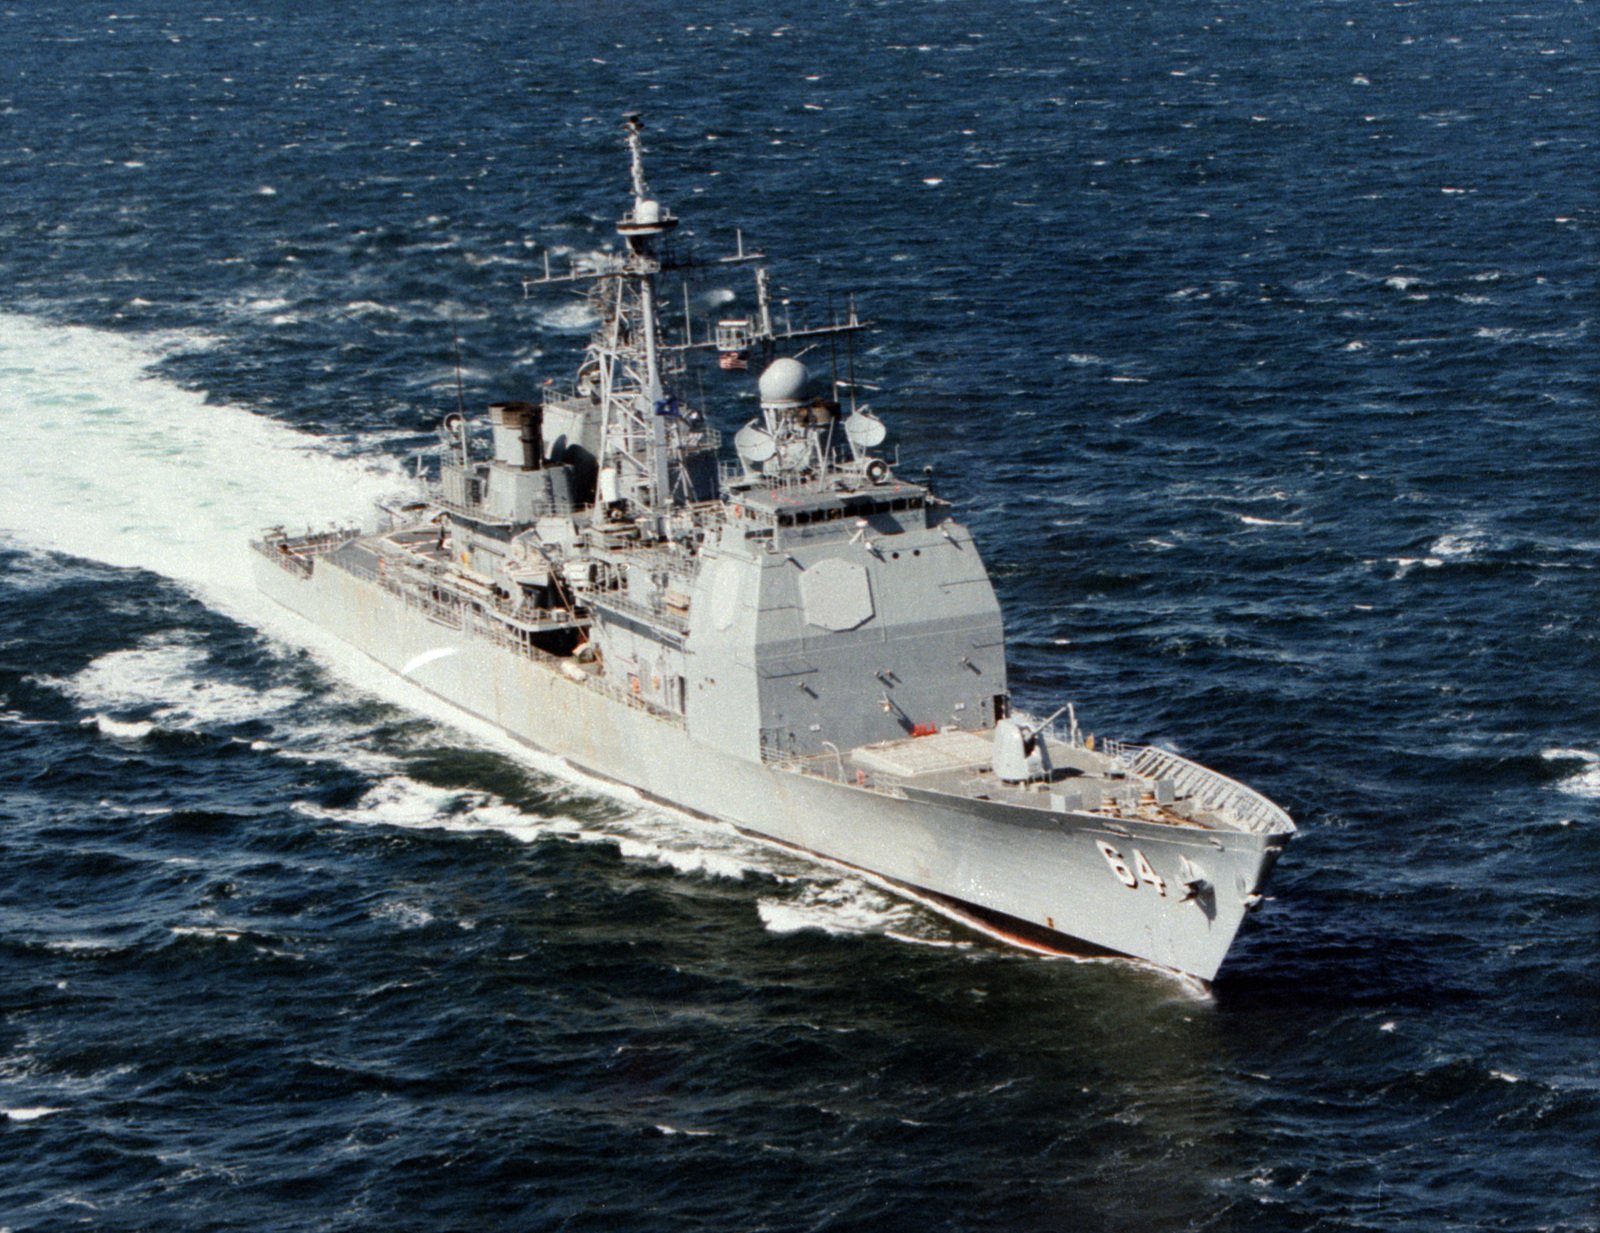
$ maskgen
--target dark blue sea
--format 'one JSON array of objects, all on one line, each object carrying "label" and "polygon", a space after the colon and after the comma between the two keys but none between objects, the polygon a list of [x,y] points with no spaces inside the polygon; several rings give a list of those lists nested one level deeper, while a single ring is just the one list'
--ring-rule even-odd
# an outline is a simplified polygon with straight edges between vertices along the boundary
[{"label": "dark blue sea", "polygon": [[[11,0],[0,16],[0,1231],[949,1230],[1597,1230],[1600,1195],[1600,15],[1589,0],[841,3],[173,0]],[[979,537],[1005,609],[1018,702],[1039,712],[1071,699],[1087,729],[1182,750],[1283,802],[1302,828],[1209,996],[1144,968],[1019,955],[868,885],[582,780],[424,702],[252,594],[245,543],[263,525],[328,525],[394,488],[462,387],[471,408],[569,376],[586,336],[584,303],[523,281],[609,247],[628,195],[619,116],[644,111],[651,181],[697,254],[763,246],[796,323],[856,299],[876,328],[853,358],[910,476],[925,467]],[[708,271],[691,291],[698,321],[749,304],[738,273]],[[712,409],[724,429],[749,416],[752,380],[735,378]]]}]

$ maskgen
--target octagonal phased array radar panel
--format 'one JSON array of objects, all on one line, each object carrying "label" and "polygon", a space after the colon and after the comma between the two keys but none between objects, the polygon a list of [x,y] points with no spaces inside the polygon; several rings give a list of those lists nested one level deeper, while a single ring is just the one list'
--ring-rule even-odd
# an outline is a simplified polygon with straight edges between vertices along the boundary
[{"label": "octagonal phased array radar panel", "polygon": [[803,607],[808,623],[827,630],[844,631],[858,627],[875,615],[868,576],[862,565],[837,558],[827,558],[802,571],[799,581]]}]

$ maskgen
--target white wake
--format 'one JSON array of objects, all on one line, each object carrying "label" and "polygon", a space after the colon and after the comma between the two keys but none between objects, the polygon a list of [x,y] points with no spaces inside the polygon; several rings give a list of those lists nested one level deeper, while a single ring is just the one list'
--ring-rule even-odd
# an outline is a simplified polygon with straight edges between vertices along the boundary
[{"label": "white wake", "polygon": [[150,342],[89,328],[53,325],[15,314],[0,313],[0,420],[5,427],[5,483],[0,488],[0,528],[10,542],[33,549],[58,551],[118,566],[145,568],[187,584],[207,599],[233,610],[255,608],[246,543],[262,527],[290,520],[320,524],[361,521],[375,498],[400,484],[400,470],[391,463],[363,464],[335,457],[318,439],[243,409],[218,404],[150,373],[163,351]]}]

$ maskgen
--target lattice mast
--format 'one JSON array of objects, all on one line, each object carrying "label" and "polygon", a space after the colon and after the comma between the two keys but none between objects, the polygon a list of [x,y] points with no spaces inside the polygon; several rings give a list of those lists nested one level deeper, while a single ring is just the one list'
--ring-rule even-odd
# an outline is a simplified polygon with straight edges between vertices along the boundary
[{"label": "lattice mast", "polygon": [[657,284],[663,263],[657,244],[679,223],[650,193],[643,169],[642,121],[636,113],[625,116],[625,132],[630,155],[633,198],[631,209],[616,225],[629,250],[611,283],[598,290],[613,301],[603,309],[606,325],[592,345],[599,363],[603,412],[600,502],[608,506],[626,505],[662,530],[674,501],[670,463],[670,432],[680,412],[663,379]]}]

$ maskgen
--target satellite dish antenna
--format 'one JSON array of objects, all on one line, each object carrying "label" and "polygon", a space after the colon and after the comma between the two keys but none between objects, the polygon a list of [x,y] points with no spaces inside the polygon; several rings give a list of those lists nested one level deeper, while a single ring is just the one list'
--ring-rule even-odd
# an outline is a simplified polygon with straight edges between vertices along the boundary
[{"label": "satellite dish antenna", "polygon": [[887,428],[883,422],[866,410],[856,410],[847,417],[843,425],[847,437],[854,453],[858,456],[864,451],[879,446],[887,437]]},{"label": "satellite dish antenna", "polygon": [[771,433],[764,427],[752,420],[735,433],[734,443],[737,454],[747,466],[755,467],[771,459],[777,451],[777,442]]}]

